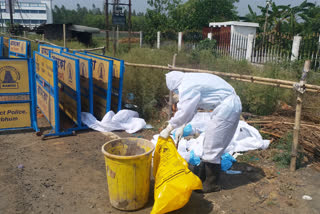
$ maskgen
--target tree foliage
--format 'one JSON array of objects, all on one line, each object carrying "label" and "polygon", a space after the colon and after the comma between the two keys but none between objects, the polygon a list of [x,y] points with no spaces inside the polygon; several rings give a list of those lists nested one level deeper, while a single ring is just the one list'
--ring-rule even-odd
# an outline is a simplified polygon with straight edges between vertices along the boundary
[{"label": "tree foliage", "polygon": [[[63,5],[61,7],[55,6],[53,10],[53,20],[55,24],[69,23],[82,25],[99,28],[100,29],[105,29],[105,13],[100,8],[93,4],[91,10],[86,7],[81,7],[80,4],[77,4],[77,9],[73,10],[66,9]],[[145,13],[137,13],[133,10],[131,19],[132,21],[132,31],[138,31],[143,29],[145,24]],[[128,30],[128,21],[125,26],[119,26],[121,30]],[[112,12],[110,12],[109,15],[110,30],[111,30]],[[128,11],[125,11],[126,16],[128,20],[128,18]]]},{"label": "tree foliage", "polygon": [[244,17],[240,18],[245,21],[255,22],[259,23],[260,27],[260,31],[262,31],[264,24],[266,15],[268,15],[267,31],[279,32],[284,33],[289,33],[293,36],[299,34],[303,34],[318,33],[320,30],[320,20],[319,22],[320,14],[320,7],[317,5],[306,0],[299,5],[293,7],[290,5],[277,5],[273,2],[267,10],[267,7],[258,6],[259,11],[260,9],[259,16],[248,4],[249,13]]},{"label": "tree foliage", "polygon": [[236,9],[234,5],[235,2],[238,2],[238,0],[190,0],[185,3],[179,6],[173,11],[169,14],[171,15],[176,27],[182,30],[185,29],[201,29],[204,27],[208,27],[210,21],[211,22],[227,21],[234,20],[238,20]]},{"label": "tree foliage", "polygon": [[85,7],[81,7],[80,4],[77,4],[77,9],[75,10],[70,10],[66,9],[63,4],[60,9],[58,6],[55,6],[53,10],[53,19],[54,23],[58,24],[65,23],[69,23],[95,27],[102,29],[105,27],[105,17],[102,11],[93,4],[92,9],[88,9]]},{"label": "tree foliage", "polygon": [[216,21],[224,21],[237,20],[237,14],[236,9],[234,3],[239,1],[237,0],[190,0],[182,4],[182,0],[148,0],[148,4],[152,8],[147,10],[146,17],[146,24],[144,29],[145,35],[145,40],[152,45],[156,39],[156,31],[168,31],[174,29],[177,33],[178,31],[195,30],[202,30],[203,27],[207,27],[209,24],[209,22]]},{"label": "tree foliage", "polygon": [[[260,27],[260,32],[263,30],[266,14],[268,16],[267,31],[272,32],[290,33],[291,35],[317,33],[320,31],[320,6],[305,0],[301,4],[296,6],[286,5],[277,5],[273,2],[269,7],[258,6],[259,12],[255,12],[255,10],[248,4],[249,12],[245,17],[238,17],[234,4],[240,0],[189,0],[185,2],[181,0],[147,0],[150,7],[145,13],[140,13],[132,12],[132,31],[144,31],[144,40],[153,46],[156,40],[157,31],[166,32],[170,36],[174,36],[174,32],[201,31],[203,27],[208,27],[209,22],[230,21],[234,21],[240,19],[246,21],[259,23]],[[53,12],[54,23],[70,23],[83,25],[105,29],[105,15],[103,10],[93,4],[90,9],[83,7],[78,4],[76,9],[72,10],[67,9],[63,6],[59,7],[55,6]],[[120,26],[120,30],[128,30],[128,23],[124,26]],[[109,23],[111,23],[112,12],[109,12]],[[126,9],[125,13],[128,20],[128,12]]]}]

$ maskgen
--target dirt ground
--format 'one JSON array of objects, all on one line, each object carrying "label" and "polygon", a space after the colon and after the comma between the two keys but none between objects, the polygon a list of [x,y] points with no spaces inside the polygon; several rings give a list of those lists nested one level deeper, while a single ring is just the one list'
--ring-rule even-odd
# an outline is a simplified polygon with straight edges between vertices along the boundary
[{"label": "dirt ground", "polygon": [[[31,131],[13,131],[0,133],[0,213],[46,213],[126,213],[113,208],[109,203],[104,159],[100,149],[103,144],[116,136],[111,134],[107,135],[92,131],[83,131],[74,136],[50,139],[43,141]],[[290,173],[287,169],[279,169],[267,158],[263,158],[264,151],[255,151],[250,153],[253,161],[239,162],[234,165],[233,169],[242,171],[242,175],[231,175],[223,174],[221,180],[223,190],[217,193],[203,194],[193,193],[188,204],[183,208],[173,213],[278,213],[320,213],[320,173],[308,165],[298,170],[294,173]],[[121,137],[133,136],[151,139],[154,131],[146,130],[133,135],[122,132],[114,132]],[[153,191],[151,191],[148,204],[142,209],[133,213],[150,213],[153,203]],[[40,129],[48,129],[48,124],[45,123],[44,118],[40,118]],[[302,200],[302,195],[308,195],[312,197],[311,201]]]}]

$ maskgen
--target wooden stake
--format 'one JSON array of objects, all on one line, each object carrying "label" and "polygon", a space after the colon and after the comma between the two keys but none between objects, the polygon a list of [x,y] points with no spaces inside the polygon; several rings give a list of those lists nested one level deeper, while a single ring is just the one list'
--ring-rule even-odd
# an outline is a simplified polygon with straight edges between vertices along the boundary
[{"label": "wooden stake", "polygon": [[108,52],[109,49],[109,30],[108,32],[109,26],[109,20],[108,7],[109,3],[108,5],[108,0],[106,0],[105,3],[105,18],[106,18],[105,22],[106,30],[105,28],[106,32],[105,36],[106,42],[106,48]]},{"label": "wooden stake", "polygon": [[63,34],[64,46],[66,49],[66,24],[63,24]]},{"label": "wooden stake", "polygon": [[117,25],[116,32],[116,50],[120,49],[119,48],[119,25]]},{"label": "wooden stake", "polygon": [[13,12],[14,6],[12,4],[12,0],[9,0],[8,3],[9,3],[9,7],[10,19],[10,31],[9,32],[11,33],[13,28],[14,28]]},{"label": "wooden stake", "polygon": [[[172,112],[173,98],[173,93],[170,89],[169,96],[169,112],[168,119],[169,121],[172,116]],[[175,67],[176,59],[177,54],[174,54],[173,59],[172,66]]]},{"label": "wooden stake", "polygon": [[113,35],[113,56],[115,56],[116,52],[116,36],[115,27],[112,27]]},{"label": "wooden stake", "polygon": [[[295,121],[293,136],[293,140],[291,156],[290,171],[292,171],[292,172],[296,170],[296,161],[298,152],[297,151],[299,143],[299,135],[301,118],[301,114],[303,98],[303,93],[299,91],[298,91],[296,108]],[[307,73],[309,72],[310,68],[310,60],[307,60],[305,63],[303,72],[302,76],[300,80],[300,87],[303,87],[305,84]]]},{"label": "wooden stake", "polygon": [[128,26],[129,30],[128,28],[129,33],[128,31],[129,35],[129,42],[128,40],[129,44],[129,50],[131,47],[131,32],[132,28],[131,30],[132,26],[132,25],[131,21],[132,23],[131,18],[131,9],[132,11],[131,7],[132,9],[131,5],[132,7],[131,0],[129,0],[129,13],[128,22]]}]

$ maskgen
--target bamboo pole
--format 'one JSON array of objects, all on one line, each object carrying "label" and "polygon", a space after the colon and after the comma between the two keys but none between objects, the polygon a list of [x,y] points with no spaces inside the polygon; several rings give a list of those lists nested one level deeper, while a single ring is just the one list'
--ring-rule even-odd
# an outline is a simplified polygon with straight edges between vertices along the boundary
[{"label": "bamboo pole", "polygon": [[274,137],[281,138],[281,136],[277,134],[271,132],[265,131],[260,129],[259,132],[262,133],[274,136]]},{"label": "bamboo pole", "polygon": [[[303,98],[303,92],[299,91],[298,90],[297,101],[296,110],[295,121],[293,137],[293,141],[292,148],[291,156],[290,171],[292,171],[292,172],[296,170],[297,148],[298,150],[299,140],[299,135],[301,119],[301,115]],[[302,76],[300,80],[300,87],[304,85],[306,80],[307,73],[309,72],[310,68],[310,64],[311,64],[310,60],[307,60],[305,63],[303,72]]]},{"label": "bamboo pole", "polygon": [[[258,81],[262,82],[278,84],[281,88],[283,85],[290,86],[290,88],[293,88],[293,86],[296,82],[292,81],[275,79],[269,78],[260,77],[248,75],[244,75],[231,73],[212,71],[208,70],[196,69],[186,68],[176,67],[172,67],[156,65],[140,64],[125,62],[125,65],[129,66],[147,68],[152,68],[166,70],[175,70],[187,72],[197,72],[214,74],[220,76],[230,77],[231,78],[244,79],[252,81]],[[306,89],[311,89],[315,90],[314,92],[320,93],[320,86],[314,85],[306,84],[304,85]],[[284,87],[287,88],[289,87]]]},{"label": "bamboo pole", "polygon": [[[269,123],[278,124],[293,125],[294,125],[294,123],[288,122],[284,122],[268,121],[245,121],[249,124],[271,124]],[[300,126],[310,127],[311,128],[315,128],[320,130],[320,126],[313,125],[309,124],[300,124]]]},{"label": "bamboo pole", "polygon": [[[238,78],[235,78],[231,77],[232,80],[236,80],[246,82],[259,84],[264,85],[272,86],[281,88],[292,89],[293,87],[289,85],[280,84],[274,83],[264,82],[262,81],[250,80]],[[313,89],[309,89],[307,88],[306,90],[307,92],[320,93],[320,91],[318,90]]]},{"label": "bamboo pole", "polygon": [[[38,43],[49,44],[50,45],[60,47],[57,45],[46,41],[35,39],[37,40],[34,40],[37,44]],[[29,41],[33,41],[33,40],[29,40]]]},{"label": "bamboo pole", "polygon": [[103,50],[106,48],[104,47],[99,47],[97,48],[82,49],[70,49],[68,50],[75,51],[90,51]]}]

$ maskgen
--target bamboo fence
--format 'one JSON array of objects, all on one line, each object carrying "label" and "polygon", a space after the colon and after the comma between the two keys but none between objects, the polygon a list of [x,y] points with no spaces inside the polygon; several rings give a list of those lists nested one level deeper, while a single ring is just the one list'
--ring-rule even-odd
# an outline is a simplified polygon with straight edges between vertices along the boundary
[{"label": "bamboo fence", "polygon": [[[222,72],[199,69],[195,69],[178,67],[167,65],[169,66],[152,65],[144,64],[140,64],[125,62],[125,65],[128,66],[146,68],[150,68],[166,70],[174,70],[186,72],[190,72],[207,73],[214,74],[218,76],[228,77],[232,79],[241,81],[254,83],[259,84],[268,85],[276,87],[291,89],[294,89],[294,86],[297,82],[285,80],[268,78],[261,77],[248,75],[243,75],[239,74]],[[303,86],[307,92],[309,92],[320,93],[320,86],[317,85],[305,84]]]}]

